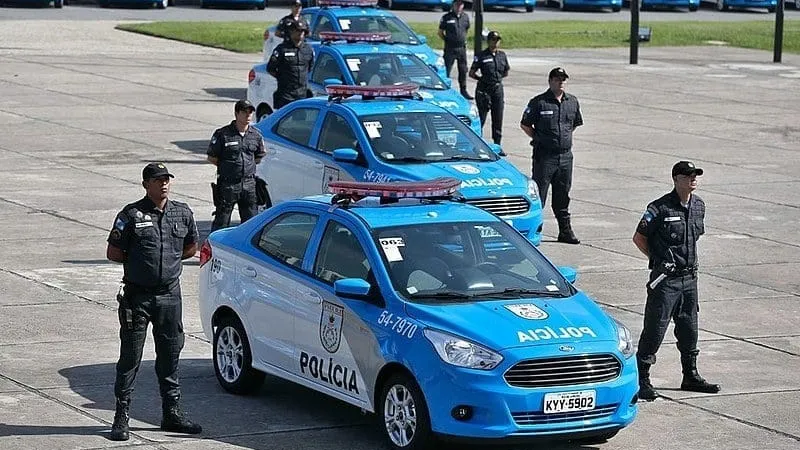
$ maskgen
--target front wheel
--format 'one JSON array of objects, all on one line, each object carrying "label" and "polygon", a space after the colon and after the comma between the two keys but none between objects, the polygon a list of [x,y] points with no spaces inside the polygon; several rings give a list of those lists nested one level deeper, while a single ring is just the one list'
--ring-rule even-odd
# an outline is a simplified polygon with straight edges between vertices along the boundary
[{"label": "front wheel", "polygon": [[157,4],[158,9],[165,9],[168,7],[169,1],[170,0],[160,0]]},{"label": "front wheel", "polygon": [[768,13],[775,13],[776,11],[776,7],[768,7],[767,9]]},{"label": "front wheel", "polygon": [[691,12],[696,12],[698,10],[698,6],[694,5],[690,5],[688,9]]},{"label": "front wheel", "polygon": [[620,12],[621,10],[621,6],[612,6],[612,12]]},{"label": "front wheel", "polygon": [[215,374],[220,384],[226,391],[236,394],[246,394],[251,393],[259,389],[266,375],[252,367],[252,355],[247,336],[243,326],[236,317],[225,317],[219,323],[213,337],[213,360]]},{"label": "front wheel", "polygon": [[54,0],[53,4],[54,8],[59,9],[63,8],[64,4],[64,0]]},{"label": "front wheel", "polygon": [[526,12],[530,13],[534,11],[534,6],[530,5],[526,5],[525,8]]},{"label": "front wheel", "polygon": [[382,387],[381,394],[384,427],[391,448],[397,450],[419,450],[429,448],[434,444],[434,437],[431,427],[429,415],[423,393],[415,380],[410,376],[403,373],[398,373],[391,376]]}]

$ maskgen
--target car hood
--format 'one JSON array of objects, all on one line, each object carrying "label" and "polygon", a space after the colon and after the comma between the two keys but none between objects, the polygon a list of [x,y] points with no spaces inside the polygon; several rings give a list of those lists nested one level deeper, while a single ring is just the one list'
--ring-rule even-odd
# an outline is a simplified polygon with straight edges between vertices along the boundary
[{"label": "car hood", "polygon": [[392,174],[391,181],[406,180],[423,180],[441,177],[451,177],[461,180],[461,194],[468,199],[490,196],[519,196],[527,194],[528,178],[503,158],[493,162],[469,161],[439,162],[420,164],[402,164],[390,165],[391,169],[384,172]]},{"label": "car hood", "polygon": [[509,348],[543,345],[609,341],[617,343],[617,330],[613,321],[596,303],[580,292],[569,298],[543,298],[486,301],[455,304],[451,303],[432,305],[406,302],[406,313],[426,326],[459,336],[498,351]]},{"label": "car hood", "polygon": [[472,105],[465,98],[453,89],[448,89],[440,90],[423,88],[418,91],[423,100],[448,110],[454,114],[471,117],[470,110]]}]

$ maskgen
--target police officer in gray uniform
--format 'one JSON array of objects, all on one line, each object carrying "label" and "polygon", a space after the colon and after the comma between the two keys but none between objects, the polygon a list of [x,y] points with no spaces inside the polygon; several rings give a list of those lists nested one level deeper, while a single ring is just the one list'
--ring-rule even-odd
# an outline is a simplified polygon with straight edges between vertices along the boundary
[{"label": "police officer in gray uniform", "polygon": [[530,100],[523,114],[520,125],[522,129],[532,140],[533,151],[532,158],[532,178],[537,183],[543,207],[546,200],[549,187],[553,186],[552,208],[559,227],[558,241],[570,244],[580,244],[572,229],[569,209],[573,162],[572,145],[572,135],[575,128],[584,124],[578,100],[574,95],[565,92],[566,81],[569,77],[563,68],[558,67],[551,70],[548,77],[549,89]]},{"label": "police officer in gray uniform", "polygon": [[162,163],[150,163],[144,169],[142,175],[146,196],[140,200],[126,206],[117,215],[108,239],[107,256],[109,260],[123,264],[124,270],[123,285],[118,295],[120,330],[120,355],[116,368],[116,379],[114,389],[116,400],[116,412],[110,436],[111,440],[129,440],[129,408],[136,375],[140,366],[148,325],[152,323],[156,355],[155,368],[159,383],[163,412],[161,429],[165,431],[194,434],[202,432],[201,426],[188,420],[183,414],[179,402],[181,394],[178,375],[179,356],[184,344],[181,292],[179,278],[182,271],[182,260],[193,257],[197,250],[198,234],[192,212],[188,205],[168,199],[170,181],[173,176]]},{"label": "police officer in gray uniform", "polygon": [[[478,80],[475,97],[482,128],[485,125],[487,114],[491,109],[492,127],[492,139],[495,144],[501,145],[504,103],[504,93],[502,79],[508,76],[510,67],[505,53],[498,48],[501,37],[497,31],[489,31],[487,38],[487,48],[475,56],[469,72],[469,77]],[[479,70],[481,75],[476,75]]]},{"label": "police officer in gray uniform", "polygon": [[697,176],[702,175],[704,171],[688,161],[680,161],[671,168],[674,190],[649,204],[633,236],[633,241],[639,250],[649,258],[650,277],[647,286],[647,297],[644,320],[644,327],[639,340],[637,354],[637,363],[639,371],[639,398],[648,401],[654,400],[658,395],[650,381],[650,368],[656,361],[656,354],[662,342],[671,318],[675,323],[675,332],[683,371],[682,390],[709,393],[720,392],[720,385],[709,383],[699,375],[696,367],[698,332],[697,249],[696,242],[704,232],[705,204],[699,196],[693,193],[697,187]]},{"label": "police officer in gray uniform", "polygon": [[454,0],[452,4],[452,9],[441,17],[440,21],[438,35],[444,42],[444,52],[443,56],[448,79],[450,76],[453,63],[457,61],[458,79],[461,95],[470,100],[474,99],[467,90],[467,60],[466,47],[467,33],[470,27],[470,23],[469,16],[463,12],[464,7],[463,0]]},{"label": "police officer in gray uniform", "polygon": [[277,79],[277,88],[273,95],[273,108],[276,110],[293,101],[310,97],[310,93],[307,83],[308,74],[313,66],[314,56],[311,46],[304,42],[304,36],[308,31],[308,27],[304,21],[291,21],[286,27],[289,37],[275,48],[267,64],[267,72]]},{"label": "police officer in gray uniform", "polygon": [[217,166],[217,177],[215,201],[216,209],[211,231],[229,226],[234,205],[238,205],[240,222],[244,223],[256,214],[258,206],[255,175],[256,166],[266,154],[261,133],[255,127],[249,126],[254,110],[253,104],[246,100],[238,100],[234,106],[235,119],[229,124],[214,131],[207,153],[207,160]]}]

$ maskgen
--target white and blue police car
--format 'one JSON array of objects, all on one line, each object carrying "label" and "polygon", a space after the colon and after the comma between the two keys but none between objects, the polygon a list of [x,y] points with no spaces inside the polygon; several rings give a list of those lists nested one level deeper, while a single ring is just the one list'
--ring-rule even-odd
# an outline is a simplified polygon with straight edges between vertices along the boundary
[{"label": "white and blue police car", "polygon": [[574,269],[554,266],[536,247],[500,218],[474,206],[451,200],[462,181],[445,177],[431,181],[386,183],[330,182],[330,193],[281,203],[236,227],[214,231],[200,248],[199,302],[203,331],[213,343],[213,367],[223,389],[240,394],[258,390],[266,373],[291,381],[378,415],[392,449],[427,449],[436,438],[466,439],[470,442],[541,439],[582,439],[593,442],[608,440],[637,417],[638,377],[630,331],[572,285],[577,275]]},{"label": "white and blue police car", "polygon": [[257,167],[258,176],[269,183],[269,193],[273,203],[326,192],[328,182],[337,180],[382,182],[427,180],[443,176],[458,178],[461,182],[460,193],[465,202],[478,206],[503,218],[536,244],[541,241],[542,209],[536,184],[503,157],[500,146],[487,143],[458,117],[442,107],[421,100],[416,84],[387,86],[327,86],[328,97],[317,97],[291,102],[255,125],[263,135],[268,154]]}]

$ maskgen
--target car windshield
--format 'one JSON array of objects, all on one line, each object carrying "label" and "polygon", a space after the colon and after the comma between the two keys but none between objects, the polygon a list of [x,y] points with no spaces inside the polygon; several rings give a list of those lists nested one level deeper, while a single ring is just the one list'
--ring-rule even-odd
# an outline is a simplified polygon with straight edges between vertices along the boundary
[{"label": "car windshield", "polygon": [[435,162],[440,161],[495,161],[499,158],[486,143],[456,116],[446,112],[420,112],[396,113],[391,114],[369,115],[360,116],[359,120],[369,139],[372,148],[376,156],[387,163],[406,164]]},{"label": "car windshield", "polygon": [[574,295],[575,290],[540,252],[526,239],[504,222],[468,222],[436,223],[406,226],[378,228],[373,231],[373,236],[381,252],[395,290],[411,301],[425,303],[473,302],[478,301],[540,297],[563,298]]},{"label": "car windshield", "polygon": [[394,17],[360,16],[337,17],[341,30],[345,32],[372,33],[379,32],[390,32],[392,36],[391,40],[395,43],[415,45],[420,43],[415,33],[398,18]]},{"label": "car windshield", "polygon": [[356,84],[373,86],[382,85],[388,85],[412,82],[423,88],[438,90],[448,89],[439,76],[417,56],[409,54],[385,53],[375,53],[371,54],[347,55],[344,59]]}]

